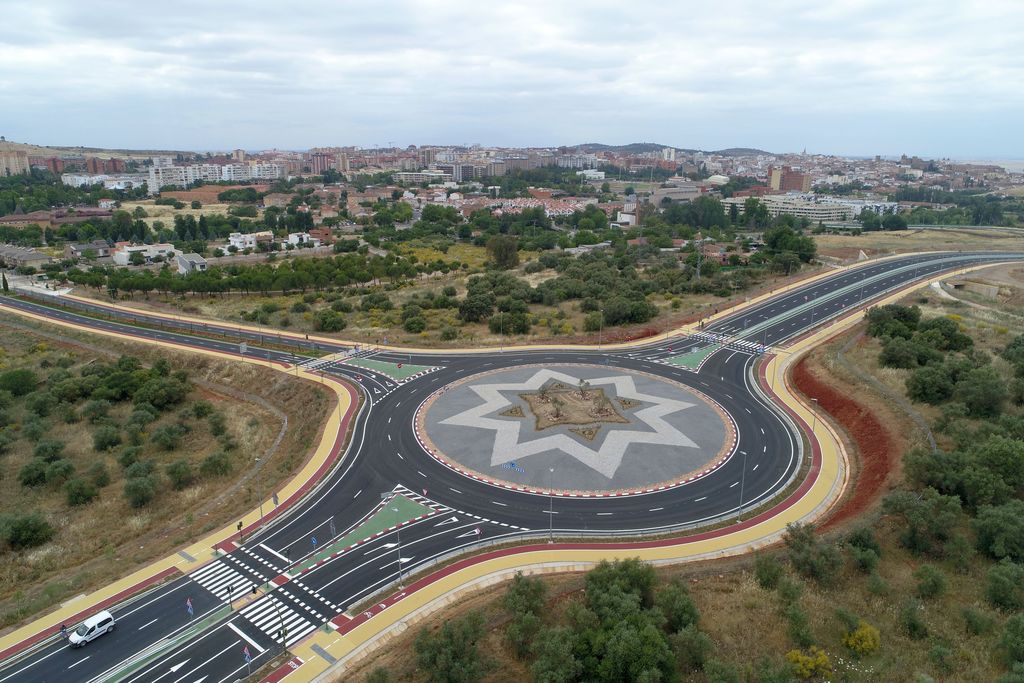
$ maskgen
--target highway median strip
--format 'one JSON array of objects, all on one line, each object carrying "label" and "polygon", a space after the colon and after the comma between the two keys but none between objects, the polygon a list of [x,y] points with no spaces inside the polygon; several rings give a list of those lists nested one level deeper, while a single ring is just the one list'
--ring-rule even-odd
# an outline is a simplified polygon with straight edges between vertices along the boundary
[{"label": "highway median strip", "polygon": [[300,561],[287,572],[292,576],[302,573],[335,556],[359,544],[399,526],[433,514],[435,510],[400,494],[394,496],[381,506],[363,522],[347,533],[328,543],[321,549]]}]

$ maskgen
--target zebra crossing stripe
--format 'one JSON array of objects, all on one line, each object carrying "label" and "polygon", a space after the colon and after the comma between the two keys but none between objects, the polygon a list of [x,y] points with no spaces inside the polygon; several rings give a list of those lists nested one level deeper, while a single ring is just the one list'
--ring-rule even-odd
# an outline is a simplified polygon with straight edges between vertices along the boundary
[{"label": "zebra crossing stripe", "polygon": [[238,613],[260,630],[273,638],[279,637],[279,630],[283,627],[287,632],[286,645],[296,642],[315,629],[317,625],[293,610],[291,606],[273,596],[268,596],[247,606]]},{"label": "zebra crossing stripe", "polygon": [[228,587],[232,588],[232,593],[239,593],[248,589],[255,584],[221,561],[217,561],[190,575],[191,579],[199,585],[220,599],[225,599],[228,595]]}]

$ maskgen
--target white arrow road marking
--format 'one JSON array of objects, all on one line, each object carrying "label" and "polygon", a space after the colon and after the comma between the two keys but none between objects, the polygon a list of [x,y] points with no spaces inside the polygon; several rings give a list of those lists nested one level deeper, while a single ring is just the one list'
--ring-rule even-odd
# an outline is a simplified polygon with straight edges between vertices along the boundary
[{"label": "white arrow road marking", "polygon": [[473,536],[477,536],[482,535],[478,530],[472,530],[462,534],[455,537],[457,539]]},{"label": "white arrow road marking", "polygon": [[257,650],[258,654],[261,654],[266,650],[261,647],[251,638],[240,629],[228,621],[227,626],[243,639]]},{"label": "white arrow road marking", "polygon": [[367,555],[383,550],[389,550],[397,546],[397,543],[387,543],[372,549],[366,551],[363,555]]},{"label": "white arrow road marking", "polygon": [[455,516],[453,516],[440,522],[434,525],[434,527],[438,527],[458,522],[458,518]]},{"label": "white arrow road marking", "polygon": [[194,681],[192,682],[194,683],[200,683],[208,678],[208,676],[204,676]]},{"label": "white arrow road marking", "polygon": [[180,663],[169,668],[171,672],[175,672],[186,664],[186,663],[191,660],[187,659]]}]

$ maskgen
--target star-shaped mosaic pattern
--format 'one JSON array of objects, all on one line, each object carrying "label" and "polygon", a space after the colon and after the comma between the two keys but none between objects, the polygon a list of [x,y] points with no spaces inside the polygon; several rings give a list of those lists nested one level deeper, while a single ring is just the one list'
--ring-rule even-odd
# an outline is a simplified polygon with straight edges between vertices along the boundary
[{"label": "star-shaped mosaic pattern", "polygon": [[699,448],[698,444],[663,419],[668,415],[693,407],[693,403],[644,394],[638,391],[631,375],[618,375],[588,380],[590,387],[609,386],[614,388],[614,396],[641,402],[647,406],[632,413],[632,417],[651,429],[642,431],[633,429],[613,428],[606,433],[599,448],[592,448],[565,434],[556,434],[524,441],[521,434],[522,422],[518,420],[493,419],[487,416],[507,408],[513,404],[502,392],[535,391],[552,379],[570,386],[576,386],[581,378],[542,368],[526,381],[520,383],[474,384],[469,387],[483,400],[481,404],[443,420],[441,424],[454,425],[489,430],[495,432],[490,465],[496,466],[549,450],[560,450],[609,479],[615,475],[630,444],[640,443],[692,448]]}]

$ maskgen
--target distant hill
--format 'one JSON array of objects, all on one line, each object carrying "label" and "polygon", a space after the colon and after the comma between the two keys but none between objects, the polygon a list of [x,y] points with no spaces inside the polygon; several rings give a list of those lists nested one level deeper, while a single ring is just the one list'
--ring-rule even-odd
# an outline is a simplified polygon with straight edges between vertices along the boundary
[{"label": "distant hill", "polygon": [[37,156],[84,155],[103,158],[116,157],[137,157],[144,158],[152,156],[173,156],[179,154],[192,154],[193,152],[165,150],[137,150],[100,148],[79,146],[45,146],[28,143],[22,143],[5,140],[0,142],[0,150],[9,151],[22,151],[30,155]]},{"label": "distant hill", "polygon": [[726,148],[728,149],[719,150],[710,152],[710,153],[724,156],[741,156],[764,155],[771,155],[774,153],[754,148]]}]

